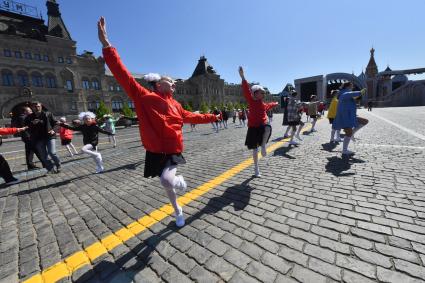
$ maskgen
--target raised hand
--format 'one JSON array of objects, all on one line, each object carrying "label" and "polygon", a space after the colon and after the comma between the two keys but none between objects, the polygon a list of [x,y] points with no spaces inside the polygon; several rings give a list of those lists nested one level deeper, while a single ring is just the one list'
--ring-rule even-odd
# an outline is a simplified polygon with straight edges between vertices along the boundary
[{"label": "raised hand", "polygon": [[242,80],[245,80],[244,73],[242,66],[239,66],[239,70],[238,68],[239,74]]},{"label": "raised hand", "polygon": [[105,17],[101,17],[98,22],[97,24],[98,26],[98,35],[99,39],[102,44],[103,48],[111,46],[111,45],[107,37],[106,26],[106,22],[104,18]]}]

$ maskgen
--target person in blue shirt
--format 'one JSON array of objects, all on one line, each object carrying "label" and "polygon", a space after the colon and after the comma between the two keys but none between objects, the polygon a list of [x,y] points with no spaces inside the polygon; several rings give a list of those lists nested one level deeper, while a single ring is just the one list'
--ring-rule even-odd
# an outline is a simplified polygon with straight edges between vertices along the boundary
[{"label": "person in blue shirt", "polygon": [[342,155],[353,155],[354,152],[348,150],[348,146],[353,136],[357,131],[368,123],[368,120],[364,118],[358,117],[356,113],[356,99],[366,93],[366,89],[362,89],[361,91],[353,91],[353,87],[354,87],[352,82],[344,82],[341,87],[339,99],[336,116],[333,122],[333,129],[338,130],[344,129],[345,135],[343,142],[343,146]]}]

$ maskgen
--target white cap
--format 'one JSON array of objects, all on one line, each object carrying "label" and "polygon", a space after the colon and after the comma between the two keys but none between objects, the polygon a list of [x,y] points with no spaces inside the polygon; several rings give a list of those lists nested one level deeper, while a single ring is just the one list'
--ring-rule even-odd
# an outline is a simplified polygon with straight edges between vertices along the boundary
[{"label": "white cap", "polygon": [[264,86],[263,88],[261,85],[253,85],[251,88],[251,92],[254,93],[259,90],[261,90],[261,91],[265,92]]}]

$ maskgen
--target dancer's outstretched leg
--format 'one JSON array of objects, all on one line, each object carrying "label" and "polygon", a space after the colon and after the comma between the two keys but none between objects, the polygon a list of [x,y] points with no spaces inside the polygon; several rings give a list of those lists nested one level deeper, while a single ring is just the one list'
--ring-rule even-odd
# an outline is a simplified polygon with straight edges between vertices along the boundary
[{"label": "dancer's outstretched leg", "polygon": [[267,154],[266,147],[266,144],[270,136],[271,132],[271,127],[269,126],[265,126],[265,128],[262,141],[261,148],[261,154],[264,158]]},{"label": "dancer's outstretched leg", "polygon": [[292,126],[293,130],[291,133],[291,135],[289,145],[298,145],[298,142],[294,141],[294,138],[296,130],[296,126]]},{"label": "dancer's outstretched leg", "polygon": [[66,146],[66,147],[70,155],[70,157],[73,157],[73,151],[72,153],[71,148],[69,144],[67,145]]},{"label": "dancer's outstretched leg", "polygon": [[75,147],[72,143],[73,142],[69,143],[69,145],[72,149],[73,150],[75,155],[79,154],[78,153],[78,152]]},{"label": "dancer's outstretched leg", "polygon": [[[298,127],[298,129],[295,136],[298,140],[302,140],[301,136],[300,138],[300,133],[304,126],[304,124],[301,120],[300,123]],[[296,128],[296,126],[294,129],[294,133]]]}]

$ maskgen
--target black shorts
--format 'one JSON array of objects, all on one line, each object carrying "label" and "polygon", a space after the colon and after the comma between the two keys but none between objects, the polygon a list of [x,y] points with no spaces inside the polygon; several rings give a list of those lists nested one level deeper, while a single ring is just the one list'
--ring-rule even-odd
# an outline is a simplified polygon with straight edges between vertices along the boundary
[{"label": "black shorts", "polygon": [[61,141],[61,145],[64,146],[68,145],[73,141],[70,139],[62,139]]},{"label": "black shorts", "polygon": [[283,119],[282,125],[284,126],[289,125],[288,122],[287,115],[284,114]]},{"label": "black shorts", "polygon": [[334,118],[328,118],[330,124],[333,124]]},{"label": "black shorts", "polygon": [[246,137],[245,144],[248,148],[249,149],[255,149],[261,145],[263,141],[264,132],[266,127],[270,127],[270,133],[268,137],[267,138],[267,142],[268,142],[271,135],[272,130],[270,125],[262,125],[264,126],[256,127],[249,127],[247,133]]},{"label": "black shorts", "polygon": [[146,152],[144,174],[145,178],[152,177],[161,176],[162,172],[166,166],[182,164],[186,163],[185,159],[181,153],[173,154],[158,153],[154,153],[147,151]]}]

